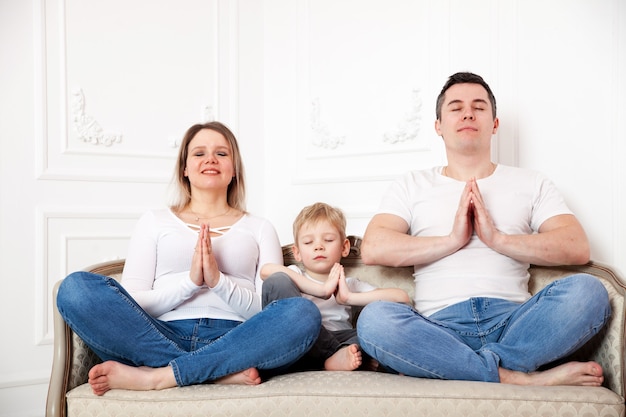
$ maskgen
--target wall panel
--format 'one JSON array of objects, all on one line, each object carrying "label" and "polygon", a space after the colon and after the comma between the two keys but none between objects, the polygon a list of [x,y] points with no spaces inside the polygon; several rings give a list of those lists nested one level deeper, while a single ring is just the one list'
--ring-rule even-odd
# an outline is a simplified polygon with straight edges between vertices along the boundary
[{"label": "wall panel", "polygon": [[431,107],[423,105],[429,84],[427,67],[429,21],[419,4],[396,1],[387,2],[383,8],[375,1],[360,2],[358,7],[352,2],[314,1],[298,1],[297,30],[297,82],[298,130],[296,136],[294,154],[295,182],[346,182],[391,177],[415,165],[428,166],[437,158],[432,141],[432,128],[429,117],[423,118]]},{"label": "wall panel", "polygon": [[44,207],[39,210],[39,216],[37,236],[42,237],[37,246],[41,255],[36,258],[41,261],[39,268],[42,272],[36,285],[39,289],[36,304],[42,311],[36,316],[42,318],[37,327],[38,344],[51,344],[53,339],[52,289],[56,282],[62,279],[70,273],[94,264],[111,260],[125,258],[128,241],[132,230],[140,215],[145,209],[121,212],[72,207]]},{"label": "wall panel", "polygon": [[[315,1],[299,0],[295,2],[270,1],[273,6],[281,6],[281,15],[268,15],[266,25],[270,35],[266,40],[266,135],[269,160],[288,151],[288,162],[268,164],[268,211],[283,241],[292,241],[290,222],[302,207],[315,201],[326,201],[358,216],[348,215],[349,229],[356,234],[362,234],[389,181],[407,171],[446,164],[443,145],[434,128],[436,98],[447,77],[455,72],[469,70],[483,75],[494,88],[502,87],[504,99],[509,98],[516,91],[510,85],[515,69],[514,60],[516,36],[514,21],[516,3],[491,1],[469,5],[456,1],[358,1]],[[515,117],[505,122],[494,141],[493,159],[514,164],[517,160]],[[504,114],[511,114],[515,108],[504,104]]]},{"label": "wall panel", "polygon": [[56,179],[146,181],[168,181],[173,159],[184,129],[194,123],[214,119],[218,103],[218,7],[216,1],[187,0],[178,4],[165,1],[136,0],[130,3],[118,0],[108,2],[68,0],[47,0],[42,7],[43,37],[39,46],[44,68],[41,114],[37,120],[43,123],[38,152],[40,179]]}]

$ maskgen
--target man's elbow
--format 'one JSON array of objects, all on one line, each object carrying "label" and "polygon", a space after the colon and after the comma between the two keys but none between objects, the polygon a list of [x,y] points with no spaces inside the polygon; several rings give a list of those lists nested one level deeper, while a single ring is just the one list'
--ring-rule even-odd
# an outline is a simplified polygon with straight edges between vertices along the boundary
[{"label": "man's elbow", "polygon": [[576,256],[572,263],[575,265],[582,265],[587,263],[591,260],[590,250],[589,246],[586,246],[586,247],[579,250],[576,254]]},{"label": "man's elbow", "polygon": [[372,241],[367,242],[364,240],[361,245],[361,259],[365,265],[379,265],[393,267],[400,267],[404,265],[393,253],[381,246],[371,242]]},{"label": "man's elbow", "polygon": [[373,265],[377,263],[377,260],[375,254],[375,249],[373,244],[368,240],[363,239],[361,243],[360,253],[362,262],[368,265]]},{"label": "man's elbow", "polygon": [[566,259],[565,263],[571,265],[583,265],[589,262],[591,257],[590,252],[590,247],[588,243],[584,244],[579,243],[573,248],[567,252],[565,259]]}]

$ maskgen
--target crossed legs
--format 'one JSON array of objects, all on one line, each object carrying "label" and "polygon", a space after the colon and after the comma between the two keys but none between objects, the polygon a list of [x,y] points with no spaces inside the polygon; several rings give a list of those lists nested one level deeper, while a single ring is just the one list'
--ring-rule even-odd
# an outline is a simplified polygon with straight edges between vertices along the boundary
[{"label": "crossed legs", "polygon": [[[503,320],[496,320],[494,329],[480,334],[470,340],[461,325],[424,317],[406,305],[381,302],[369,304],[362,312],[357,325],[360,343],[364,351],[386,367],[399,373],[415,377],[496,382],[532,385],[600,385],[603,379],[601,366],[594,362],[571,362],[537,373],[540,366],[549,364],[574,352],[601,329],[611,315],[606,289],[596,278],[582,274],[555,281],[525,303],[503,316]],[[459,322],[474,322],[466,317]]]}]

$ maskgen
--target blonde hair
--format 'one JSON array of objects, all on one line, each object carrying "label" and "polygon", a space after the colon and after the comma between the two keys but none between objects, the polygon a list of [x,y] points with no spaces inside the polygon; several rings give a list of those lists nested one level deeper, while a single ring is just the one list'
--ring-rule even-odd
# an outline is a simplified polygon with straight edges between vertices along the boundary
[{"label": "blonde hair", "polygon": [[185,134],[179,149],[174,175],[174,185],[176,189],[176,194],[172,208],[178,211],[182,210],[188,205],[191,200],[191,186],[189,180],[185,175],[186,163],[189,144],[196,134],[202,130],[207,129],[215,131],[219,133],[224,137],[231,147],[234,170],[234,177],[228,187],[227,194],[227,199],[228,205],[245,213],[246,212],[245,197],[245,176],[243,164],[236,137],[228,127],[219,122],[214,121],[203,124],[196,124],[190,127]]},{"label": "blonde hair", "polygon": [[314,224],[321,221],[328,221],[332,226],[336,228],[339,233],[342,241],[346,238],[346,219],[344,213],[339,209],[322,202],[318,202],[302,209],[294,221],[293,228],[294,244],[297,244],[300,231],[305,224]]}]

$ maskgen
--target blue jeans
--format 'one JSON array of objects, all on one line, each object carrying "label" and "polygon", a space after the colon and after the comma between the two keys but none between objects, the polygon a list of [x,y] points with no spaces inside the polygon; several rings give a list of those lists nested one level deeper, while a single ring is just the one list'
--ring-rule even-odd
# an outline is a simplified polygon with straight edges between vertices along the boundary
[{"label": "blue jeans", "polygon": [[[358,343],[358,339],[356,329],[349,329],[333,331],[328,330],[323,326],[321,326],[318,338],[308,353],[289,370],[294,371],[298,371],[324,369],[324,362],[341,348],[354,343]],[[275,300],[284,299],[295,297],[302,297],[301,291],[286,273],[280,272],[276,272],[265,279],[263,284],[262,293],[262,304],[264,307]]]},{"label": "blue jeans", "polygon": [[610,317],[611,311],[607,292],[601,282],[591,275],[577,274],[551,283],[523,304],[490,298],[473,298],[446,308],[426,318],[407,305],[387,302],[375,302],[365,307],[358,320],[357,329],[362,349],[390,370],[410,376],[439,379],[499,382],[498,367],[516,371],[530,372],[560,359],[574,352],[599,331]]},{"label": "blue jeans", "polygon": [[113,360],[133,366],[163,367],[172,366],[178,386],[182,386],[207,382],[253,367],[272,374],[288,367],[306,353],[316,340],[321,324],[319,309],[311,301],[301,298],[280,300],[270,304],[260,312],[244,322],[212,319],[200,319],[180,320],[168,322],[155,319],[142,309],[115,279],[86,272],[77,272],[68,276],[60,286],[57,298],[58,309],[65,321],[102,360]]}]

